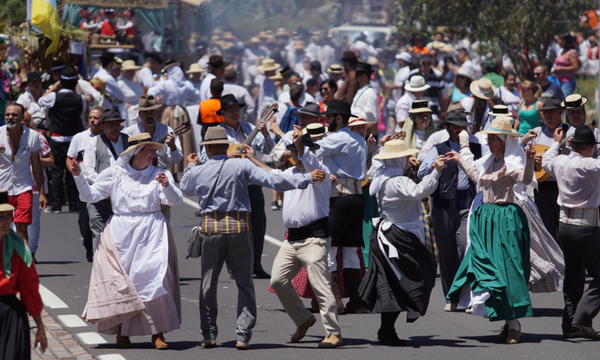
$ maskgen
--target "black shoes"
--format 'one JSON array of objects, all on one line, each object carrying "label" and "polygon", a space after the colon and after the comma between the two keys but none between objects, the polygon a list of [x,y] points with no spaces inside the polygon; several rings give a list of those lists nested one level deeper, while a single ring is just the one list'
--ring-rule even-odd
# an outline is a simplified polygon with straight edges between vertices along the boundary
[{"label": "black shoes", "polygon": [[254,272],[254,276],[258,279],[271,279],[271,275],[264,271],[264,269],[260,269],[260,270]]},{"label": "black shoes", "polygon": [[407,344],[407,341],[399,338],[396,333],[395,331],[391,332],[387,332],[387,330],[385,333],[380,330],[379,329],[378,334],[379,345],[384,346],[402,346]]}]

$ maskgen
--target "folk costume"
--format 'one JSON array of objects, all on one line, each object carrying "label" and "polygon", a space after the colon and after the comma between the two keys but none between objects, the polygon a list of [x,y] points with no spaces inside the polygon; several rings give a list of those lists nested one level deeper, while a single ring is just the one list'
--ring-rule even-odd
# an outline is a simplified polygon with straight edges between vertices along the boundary
[{"label": "folk costume", "polygon": [[[100,237],[94,258],[87,303],[82,316],[87,321],[98,324],[98,331],[107,334],[116,334],[119,343],[119,336],[136,336],[153,334],[153,341],[159,347],[154,337],[179,328],[181,321],[181,306],[177,254],[171,229],[161,211],[161,204],[175,206],[182,202],[183,197],[170,172],[150,165],[142,170],[136,170],[129,164],[134,155],[148,144],[159,150],[163,145],[152,142],[148,133],[129,137],[129,147],[122,153],[115,164],[99,174],[93,185],[89,185],[83,175],[76,176],[75,180],[83,202],[96,202],[110,197],[113,212]],[[159,172],[165,172],[170,184],[165,188],[155,179]]]}]

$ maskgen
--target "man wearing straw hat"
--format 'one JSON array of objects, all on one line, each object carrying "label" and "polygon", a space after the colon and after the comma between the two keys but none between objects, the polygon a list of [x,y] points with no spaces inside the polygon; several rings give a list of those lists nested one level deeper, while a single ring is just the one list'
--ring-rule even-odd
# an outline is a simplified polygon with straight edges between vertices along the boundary
[{"label": "man wearing straw hat", "polygon": [[[253,214],[247,183],[271,187],[281,191],[307,187],[311,182],[324,180],[325,173],[317,169],[310,174],[305,173],[292,175],[278,174],[261,169],[245,159],[228,158],[227,149],[231,143],[225,127],[210,127],[202,143],[208,160],[200,167],[198,157],[192,153],[187,158],[188,164],[180,185],[182,192],[189,196],[200,195],[199,203],[202,214],[202,253],[211,255],[201,257],[202,279],[200,297],[201,330],[204,337],[201,345],[206,348],[215,347],[218,333],[217,322],[218,305],[217,300],[217,288],[219,275],[224,262],[228,263],[238,288],[238,304],[237,339],[236,348],[243,350],[248,349],[257,314],[254,286],[252,278],[254,251],[250,222]],[[249,159],[254,160],[254,152],[250,146],[245,146],[245,151]]]},{"label": "man wearing straw hat", "polygon": [[423,96],[428,100],[429,107],[433,110],[432,120],[437,120],[437,115],[439,114],[441,105],[443,100],[443,96],[442,91],[444,87],[443,75],[439,70],[432,66],[433,62],[433,57],[429,54],[423,54],[419,60],[419,67],[412,70],[409,74],[409,79],[405,82],[408,84],[413,76],[422,76],[430,87],[424,92]]},{"label": "man wearing straw hat", "polygon": [[[467,243],[467,221],[472,201],[476,194],[476,184],[470,180],[468,176],[456,162],[447,162],[445,168],[442,172],[437,189],[431,194],[433,207],[431,214],[434,222],[434,234],[439,256],[440,273],[443,294],[446,296],[466,251]],[[475,159],[479,159],[482,155],[481,144],[471,141],[466,129],[471,124],[466,121],[466,113],[460,110],[450,111],[446,120],[449,127],[445,130],[448,134],[448,140],[434,145],[428,152],[419,168],[418,177],[423,178],[432,171],[432,165],[439,155],[443,155],[451,151],[459,152],[464,148],[469,148]],[[444,311],[455,311],[457,307],[456,303],[447,301]]]},{"label": "man wearing straw hat", "polygon": [[396,104],[395,109],[395,114],[397,126],[395,131],[398,131],[402,126],[409,115],[409,111],[412,107],[412,103],[416,100],[423,100],[423,94],[431,87],[426,82],[424,76],[416,75],[411,77],[408,83],[404,87],[405,93]]},{"label": "man wearing straw hat", "polygon": [[234,95],[238,99],[243,103],[245,103],[243,110],[246,115],[246,122],[254,123],[256,114],[255,113],[255,102],[253,98],[249,92],[245,87],[239,85],[237,80],[239,73],[233,64],[225,66],[225,71],[224,76],[225,82],[222,95],[223,96],[230,94]]},{"label": "man wearing straw hat", "polygon": [[[81,167],[83,175],[89,184],[94,184],[99,174],[110,167],[115,163],[119,156],[127,147],[129,135],[121,132],[121,123],[124,121],[114,109],[104,109],[101,120],[96,124],[104,130],[100,135],[96,136],[90,140],[85,150],[84,155],[83,162]],[[99,238],[105,224],[113,213],[110,199],[105,199],[95,203],[87,203],[90,225],[93,237],[92,251],[96,250]]]},{"label": "man wearing straw hat", "polygon": [[[592,327],[592,321],[600,309],[600,257],[600,244],[599,239],[600,233],[598,208],[600,204],[600,161],[592,158],[597,141],[592,130],[586,126],[581,126],[575,130],[573,137],[570,141],[574,150],[568,155],[558,155],[564,136],[560,127],[555,128],[554,142],[548,151],[543,155],[542,166],[555,177],[559,193],[557,201],[560,207],[559,234],[565,261],[564,297],[565,303],[562,325],[564,338],[583,337],[598,339],[598,335]],[[593,278],[585,292],[586,272]],[[567,104],[574,100],[564,100],[567,106],[572,107],[576,104]]]},{"label": "man wearing straw hat", "polygon": [[255,81],[259,86],[259,93],[257,102],[258,116],[259,118],[265,110],[277,100],[275,91],[277,90],[275,83],[268,77],[275,75],[275,71],[280,68],[280,64],[275,63],[274,59],[263,59],[261,66],[257,66],[257,70],[263,74],[258,75]]},{"label": "man wearing straw hat", "polygon": [[184,73],[188,75],[192,74],[192,79],[187,81],[190,81],[193,87],[199,91],[201,86],[202,80],[202,75],[206,73],[206,70],[203,69],[200,64],[196,63],[192,63],[187,71]]}]

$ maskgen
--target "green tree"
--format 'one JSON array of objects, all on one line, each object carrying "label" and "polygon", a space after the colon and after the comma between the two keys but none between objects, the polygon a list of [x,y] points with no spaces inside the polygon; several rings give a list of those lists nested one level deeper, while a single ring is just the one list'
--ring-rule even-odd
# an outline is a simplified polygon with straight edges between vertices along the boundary
[{"label": "green tree", "polygon": [[25,22],[27,17],[27,11],[26,2],[23,0],[4,0],[2,5],[0,7],[0,24],[5,22],[11,25],[18,25]]},{"label": "green tree", "polygon": [[456,28],[468,29],[481,41],[491,43],[496,54],[508,53],[519,71],[527,66],[524,58],[520,55],[524,53],[529,61],[533,53],[540,57],[544,57],[551,42],[555,35],[569,31],[580,30],[579,15],[587,10],[596,8],[596,2],[588,0],[491,0],[487,1],[479,0],[396,0],[397,8],[405,10],[400,12],[399,27],[405,31],[414,31],[420,27],[427,27],[446,26]]}]

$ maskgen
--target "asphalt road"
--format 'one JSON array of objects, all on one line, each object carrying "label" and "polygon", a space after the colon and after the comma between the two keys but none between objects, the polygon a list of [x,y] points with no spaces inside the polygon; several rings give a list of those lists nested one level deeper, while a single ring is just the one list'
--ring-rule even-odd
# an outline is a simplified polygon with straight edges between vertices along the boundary
[{"label": "asphalt road", "polygon": [[[305,359],[317,356],[321,359],[371,359],[407,357],[429,359],[547,359],[578,358],[597,359],[599,343],[588,340],[563,340],[560,326],[563,306],[562,293],[532,294],[535,317],[521,320],[523,332],[521,345],[494,344],[494,340],[503,324],[462,312],[448,313],[443,311],[444,303],[438,278],[426,316],[411,324],[405,323],[402,313],[396,325],[398,336],[408,340],[408,345],[398,348],[382,347],[371,343],[375,340],[380,318],[378,314],[345,315],[339,316],[345,346],[335,349],[318,349],[317,344],[323,339],[324,331],[320,318],[302,342],[293,344],[289,340],[296,327],[285,313],[276,295],[268,291],[269,280],[255,280],[258,309],[257,325],[254,330],[250,351],[235,350],[235,327],[237,291],[234,281],[223,270],[219,284],[218,348],[205,349],[198,345],[202,339],[199,327],[198,295],[200,284],[200,259],[185,259],[187,241],[191,229],[197,221],[192,207],[185,203],[172,209],[171,223],[178,246],[183,318],[180,329],[165,335],[171,350],[159,352],[151,347],[150,336],[132,338],[134,349],[121,349],[116,346],[114,337],[101,335],[108,343],[96,345],[81,344],[95,357],[108,354],[119,354],[127,360],[142,359],[185,359],[209,357],[213,359]],[[78,230],[76,214],[48,214],[42,213],[42,235],[37,256],[41,283],[67,304],[68,308],[46,310],[54,317],[66,314],[81,315],[86,302],[91,264],[87,262]],[[282,239],[284,232],[280,211],[273,211],[267,210],[268,221],[267,234],[277,239]],[[269,273],[279,246],[265,241],[262,265]],[[86,327],[65,328],[72,334],[96,331],[96,326],[91,324]],[[265,189],[266,204],[271,202],[271,190]]]}]

